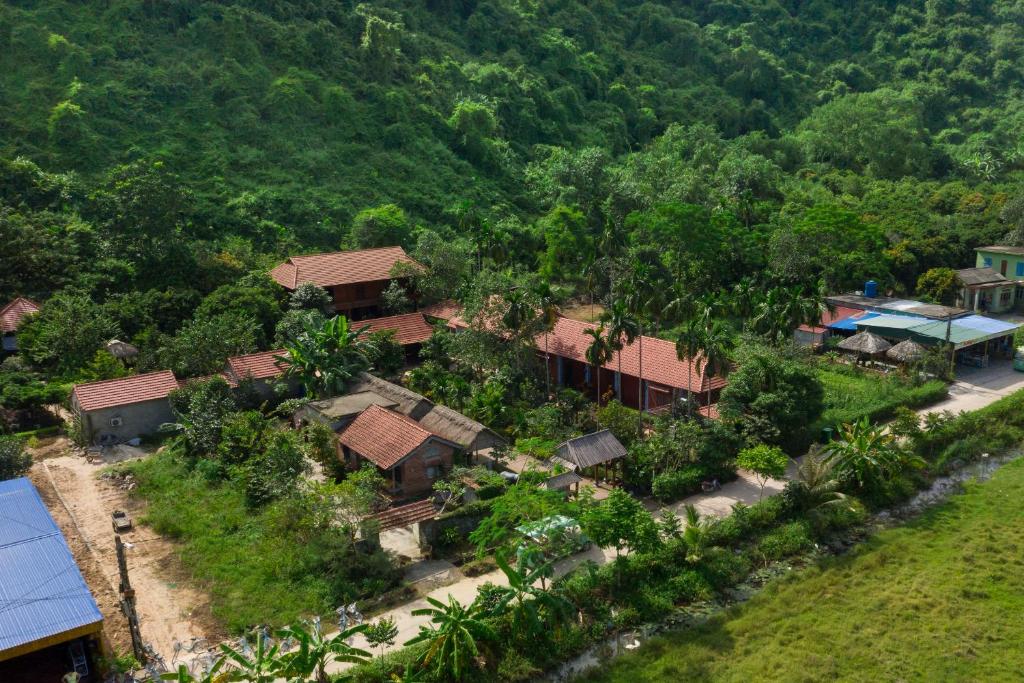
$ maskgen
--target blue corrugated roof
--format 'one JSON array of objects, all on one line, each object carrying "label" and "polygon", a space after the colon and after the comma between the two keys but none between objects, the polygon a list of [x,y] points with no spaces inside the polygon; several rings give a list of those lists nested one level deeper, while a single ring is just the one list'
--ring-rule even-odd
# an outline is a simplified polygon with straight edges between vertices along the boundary
[{"label": "blue corrugated roof", "polygon": [[827,325],[828,328],[841,330],[856,331],[856,323],[873,318],[877,317],[881,314],[870,312],[862,312],[833,322]]},{"label": "blue corrugated roof", "polygon": [[26,477],[0,482],[0,652],[74,629],[102,622],[102,616],[59,529],[31,482]]}]

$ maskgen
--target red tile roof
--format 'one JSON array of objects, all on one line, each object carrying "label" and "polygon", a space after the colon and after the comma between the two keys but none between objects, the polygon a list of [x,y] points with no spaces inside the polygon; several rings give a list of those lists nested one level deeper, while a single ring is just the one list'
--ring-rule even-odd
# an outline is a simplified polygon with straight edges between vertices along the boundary
[{"label": "red tile roof", "polygon": [[389,330],[394,331],[396,340],[399,344],[404,345],[423,343],[430,338],[433,333],[433,328],[427,321],[423,313],[416,312],[407,314],[364,320],[353,323],[355,327],[369,326],[368,333]]},{"label": "red tile roof", "polygon": [[336,252],[292,257],[270,271],[270,276],[287,289],[294,289],[300,284],[311,282],[323,287],[364,282],[387,280],[391,278],[391,270],[396,263],[405,263],[416,267],[420,267],[400,246],[354,251]]},{"label": "red tile roof", "polygon": [[170,369],[155,372],[115,379],[75,385],[72,395],[82,410],[87,412],[166,398],[169,393],[180,386]]},{"label": "red tile roof", "polygon": [[[698,373],[692,361],[679,360],[674,342],[646,336],[642,336],[643,364],[643,379],[654,383],[696,392],[720,389],[726,385],[726,380],[720,376],[708,377],[702,373]],[[598,327],[592,323],[587,323],[559,316],[551,332],[538,335],[535,339],[535,346],[539,351],[575,360],[587,364],[586,351],[593,340],[584,331]],[[639,375],[641,342],[639,340],[625,346],[621,352],[621,369],[623,374],[635,377]],[[449,320],[449,328],[466,328],[467,324],[460,316],[456,315]],[[619,371],[619,351],[603,368],[613,371]]]},{"label": "red tile roof", "polygon": [[461,312],[462,308],[455,300],[445,300],[423,308],[421,312],[426,316],[447,321],[457,316]]},{"label": "red tile roof", "polygon": [[9,303],[0,310],[0,333],[6,334],[15,332],[18,325],[24,317],[32,313],[36,313],[40,310],[40,306],[34,302],[26,298],[18,297]]},{"label": "red tile roof", "polygon": [[276,356],[284,356],[288,353],[283,349],[279,349],[231,357],[227,359],[227,369],[225,375],[229,381],[237,382],[247,378],[258,380],[268,379],[280,376],[288,365],[277,360]]},{"label": "red tile roof", "polygon": [[361,413],[347,426],[338,435],[339,442],[366,458],[382,469],[388,469],[396,465],[431,438],[441,438],[410,418],[374,404]]},{"label": "red tile roof", "polygon": [[[643,379],[655,383],[700,392],[722,388],[727,382],[720,376],[708,377],[702,373],[698,373],[691,361],[683,361],[678,358],[675,343],[645,335],[642,339],[643,365]],[[551,333],[538,335],[535,341],[536,346],[542,353],[545,349],[545,335],[548,339],[547,352],[587,363],[586,351],[593,340],[584,331],[597,327],[591,323],[586,323],[559,316]],[[621,353],[621,364],[623,375],[639,376],[641,342],[639,340],[624,347]],[[619,353],[615,353],[611,361],[603,366],[612,371],[619,370]]]}]

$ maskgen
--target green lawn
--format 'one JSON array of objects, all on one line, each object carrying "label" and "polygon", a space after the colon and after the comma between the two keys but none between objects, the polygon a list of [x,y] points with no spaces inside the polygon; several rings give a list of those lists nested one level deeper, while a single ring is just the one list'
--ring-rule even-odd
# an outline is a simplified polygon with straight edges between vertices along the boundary
[{"label": "green lawn", "polygon": [[244,493],[232,483],[212,484],[196,471],[189,471],[179,459],[164,452],[128,466],[140,481],[136,493],[147,500],[148,506],[143,522],[180,542],[180,558],[199,586],[209,594],[213,616],[234,632],[255,624],[269,623],[279,627],[303,615],[328,614],[333,608],[330,583],[320,568],[322,550],[297,533],[285,507],[274,504],[258,510],[247,509]]},{"label": "green lawn", "polygon": [[700,628],[655,641],[587,678],[591,681],[815,681],[828,680],[887,681],[900,680],[933,681],[1018,680],[1024,664],[1024,540],[1024,459],[1005,467],[988,483],[970,486],[966,494],[955,497],[905,526],[878,534],[853,555],[829,560],[821,567],[797,573],[775,583],[750,602]]},{"label": "green lawn", "polygon": [[825,410],[817,425],[816,430],[826,426],[855,421],[866,415],[875,422],[890,418],[897,407],[921,408],[945,398],[946,384],[936,379],[915,387],[896,379],[840,366],[818,368],[818,375],[824,389]]}]

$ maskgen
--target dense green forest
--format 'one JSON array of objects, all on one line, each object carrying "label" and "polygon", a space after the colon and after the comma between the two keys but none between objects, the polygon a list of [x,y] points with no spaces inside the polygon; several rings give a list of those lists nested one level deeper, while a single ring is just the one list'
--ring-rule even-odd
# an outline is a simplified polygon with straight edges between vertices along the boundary
[{"label": "dense green forest", "polygon": [[[977,244],[1019,238],[1024,224],[1020,179],[1024,165],[1024,3],[1011,1],[846,2],[754,0],[683,2],[480,0],[413,2],[46,2],[5,2],[0,21],[0,292],[52,300],[39,320],[88,322],[94,333],[69,350],[45,342],[66,337],[59,329],[27,330],[27,357],[37,364],[66,371],[82,368],[101,338],[117,333],[143,346],[145,367],[170,366],[187,375],[209,372],[225,352],[269,346],[285,306],[283,294],[257,275],[285,253],[401,243],[434,271],[427,295],[465,297],[489,268],[537,273],[555,285],[560,298],[589,295],[609,302],[628,280],[648,291],[655,328],[678,325],[697,299],[732,291],[742,305],[745,292],[854,288],[871,276],[895,291],[911,292],[930,268],[970,266]],[[203,334],[223,342],[207,360],[182,359]],[[677,316],[664,304],[688,296]],[[241,311],[249,327],[227,318]]]}]

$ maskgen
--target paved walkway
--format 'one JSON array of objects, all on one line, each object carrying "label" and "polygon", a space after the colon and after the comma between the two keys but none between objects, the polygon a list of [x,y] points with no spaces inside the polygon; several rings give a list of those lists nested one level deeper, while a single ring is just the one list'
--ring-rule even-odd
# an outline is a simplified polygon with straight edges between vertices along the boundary
[{"label": "paved walkway", "polygon": [[1012,361],[999,360],[992,361],[988,368],[959,368],[956,381],[949,387],[949,398],[920,411],[921,414],[949,410],[955,413],[963,411],[973,411],[984,407],[1014,392],[1024,388],[1024,372],[1013,371]]},{"label": "paved walkway", "polygon": [[[693,495],[666,507],[682,518],[685,504],[693,504],[702,515],[720,517],[728,515],[736,503],[755,504],[761,497],[761,485],[751,473],[741,471],[739,478],[722,486],[720,490],[714,493]],[[427,596],[445,603],[452,597],[465,605],[476,599],[478,588],[484,584],[507,585],[506,576],[498,570],[475,577],[465,577],[454,583],[428,592]],[[377,615],[375,619],[386,617],[394,619],[399,632],[394,646],[384,648],[384,652],[400,649],[404,643],[419,632],[420,626],[429,624],[429,617],[413,616],[412,611],[431,606],[424,597]],[[563,576],[589,560],[601,565],[615,559],[614,548],[603,549],[593,546],[587,551],[573,555],[557,562],[554,567],[555,576]],[[763,491],[764,498],[776,495],[783,489],[786,481],[768,480]],[[335,664],[328,668],[329,673],[335,673],[350,667],[346,664]],[[367,649],[367,644],[362,636],[357,636],[353,641],[353,645]],[[661,508],[653,504],[648,506],[657,514]]]}]

